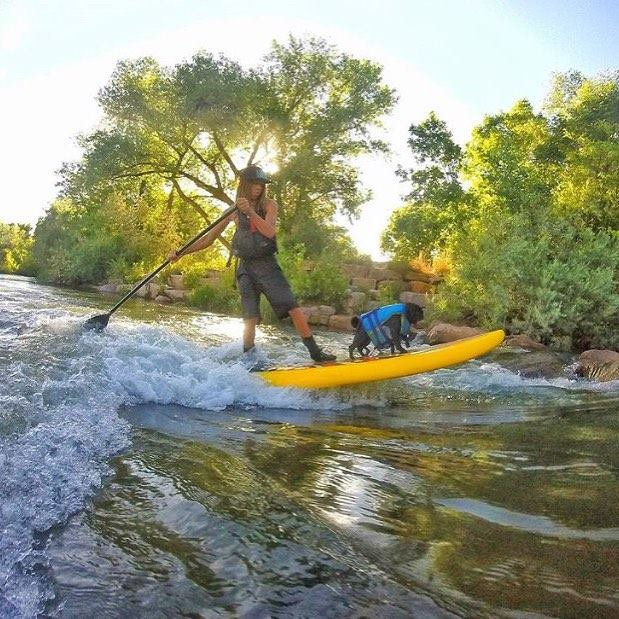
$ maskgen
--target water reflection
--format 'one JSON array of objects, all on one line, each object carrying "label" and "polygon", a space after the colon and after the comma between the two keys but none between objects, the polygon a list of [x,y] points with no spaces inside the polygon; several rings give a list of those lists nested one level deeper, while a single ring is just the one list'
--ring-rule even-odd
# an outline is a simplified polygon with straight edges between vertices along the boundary
[{"label": "water reflection", "polygon": [[157,594],[185,609],[200,597],[191,588],[197,586],[208,592],[211,607],[241,612],[289,615],[321,612],[317,594],[298,607],[301,591],[320,591],[333,606],[333,616],[407,614],[414,608],[424,617],[450,612],[465,616],[494,616],[513,610],[560,616],[610,616],[619,609],[619,500],[616,473],[617,411],[593,418],[549,413],[543,424],[431,425],[412,410],[389,411],[400,423],[385,422],[374,410],[327,411],[229,410],[217,413],[170,407],[147,406],[127,409],[124,416],[139,428],[133,452],[117,459],[117,476],[83,526],[121,552],[120,564],[136,566],[141,577],[171,577],[171,564],[183,566],[183,577],[175,576],[175,592]]}]

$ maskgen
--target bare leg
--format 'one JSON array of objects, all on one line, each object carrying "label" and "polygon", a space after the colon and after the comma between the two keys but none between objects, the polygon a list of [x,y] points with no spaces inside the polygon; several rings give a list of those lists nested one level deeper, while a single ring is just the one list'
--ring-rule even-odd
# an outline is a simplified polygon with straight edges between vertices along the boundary
[{"label": "bare leg", "polygon": [[258,323],[258,318],[253,318],[244,320],[243,345],[245,351],[250,349],[254,346],[255,336],[256,327]]},{"label": "bare leg", "polygon": [[293,309],[288,312],[292,320],[293,324],[295,328],[302,338],[311,337],[312,333],[307,321],[306,314],[298,307]]}]

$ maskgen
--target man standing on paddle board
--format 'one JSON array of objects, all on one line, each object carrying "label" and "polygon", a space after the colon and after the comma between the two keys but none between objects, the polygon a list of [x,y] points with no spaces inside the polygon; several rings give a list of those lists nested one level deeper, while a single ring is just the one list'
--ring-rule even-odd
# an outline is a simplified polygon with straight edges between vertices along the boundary
[{"label": "man standing on paddle board", "polygon": [[179,255],[173,250],[167,257],[172,263],[183,255],[195,252],[210,246],[232,221],[237,225],[232,242],[232,252],[239,260],[235,275],[238,289],[240,293],[244,322],[243,345],[244,353],[254,348],[256,326],[260,321],[259,303],[261,294],[265,295],[278,318],[291,317],[293,324],[300,335],[312,358],[316,362],[333,361],[337,357],[322,350],[315,341],[305,315],[299,306],[287,280],[276,259],[277,246],[276,241],[277,203],[267,196],[266,185],[270,180],[260,167],[253,165],[241,170],[235,205],[239,209]]}]

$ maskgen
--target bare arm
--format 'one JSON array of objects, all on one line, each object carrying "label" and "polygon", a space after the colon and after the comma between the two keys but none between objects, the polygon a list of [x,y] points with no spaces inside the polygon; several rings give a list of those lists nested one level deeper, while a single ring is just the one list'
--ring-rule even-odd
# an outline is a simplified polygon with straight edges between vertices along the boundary
[{"label": "bare arm", "polygon": [[277,214],[278,208],[277,203],[273,200],[267,200],[265,207],[265,214],[264,218],[259,216],[251,207],[247,201],[243,202],[242,198],[238,204],[239,211],[245,213],[255,225],[257,230],[266,237],[272,238],[276,235],[277,219]]}]

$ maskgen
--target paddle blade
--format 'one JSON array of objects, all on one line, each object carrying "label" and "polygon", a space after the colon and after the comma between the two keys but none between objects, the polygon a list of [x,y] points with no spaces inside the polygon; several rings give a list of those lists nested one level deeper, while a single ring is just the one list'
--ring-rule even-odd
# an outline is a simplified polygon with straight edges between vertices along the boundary
[{"label": "paddle blade", "polygon": [[84,327],[87,329],[95,330],[99,331],[104,329],[107,325],[109,321],[110,315],[109,313],[106,313],[89,318],[85,323]]}]

